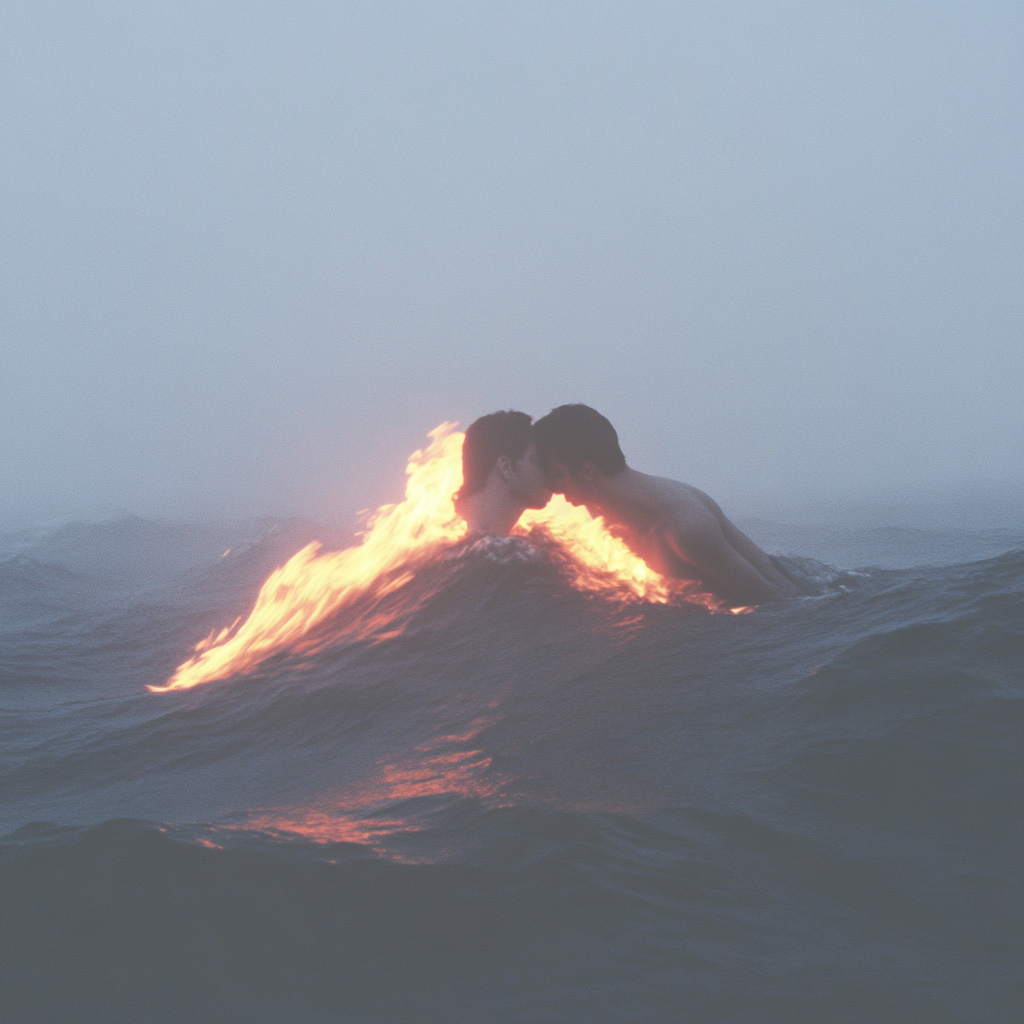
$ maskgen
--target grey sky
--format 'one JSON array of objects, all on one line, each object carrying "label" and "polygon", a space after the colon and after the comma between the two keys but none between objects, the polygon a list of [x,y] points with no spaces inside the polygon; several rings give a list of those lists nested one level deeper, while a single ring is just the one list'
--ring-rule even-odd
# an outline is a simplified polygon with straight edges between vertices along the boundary
[{"label": "grey sky", "polygon": [[537,416],[566,401],[587,401],[611,417],[636,468],[678,476],[728,500],[780,489],[815,495],[1022,477],[1024,430],[1022,167],[1024,10],[1019,3],[627,2],[222,2],[7,2],[2,15],[3,306],[0,318],[0,523],[118,509],[168,515],[303,512],[344,521],[356,509],[398,496],[405,458],[435,424],[513,406]]}]

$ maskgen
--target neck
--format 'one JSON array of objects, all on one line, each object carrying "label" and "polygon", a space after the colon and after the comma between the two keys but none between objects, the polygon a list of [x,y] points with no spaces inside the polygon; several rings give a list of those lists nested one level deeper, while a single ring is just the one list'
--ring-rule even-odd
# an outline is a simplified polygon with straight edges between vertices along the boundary
[{"label": "neck", "polygon": [[525,506],[497,487],[490,486],[459,501],[459,513],[467,522],[470,534],[507,536],[516,524],[524,511]]},{"label": "neck", "polygon": [[653,517],[658,514],[657,509],[653,508],[648,493],[648,484],[649,476],[628,466],[615,475],[603,477],[592,500],[587,500],[587,507],[593,515],[600,515],[610,521],[619,521],[625,516],[635,523],[648,512]]}]

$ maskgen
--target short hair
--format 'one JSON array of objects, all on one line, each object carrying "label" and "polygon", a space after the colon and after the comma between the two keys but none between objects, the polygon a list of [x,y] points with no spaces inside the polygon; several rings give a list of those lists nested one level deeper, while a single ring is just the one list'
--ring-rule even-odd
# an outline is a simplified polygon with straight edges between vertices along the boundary
[{"label": "short hair", "polygon": [[582,404],[570,404],[557,407],[533,425],[534,439],[544,462],[549,468],[552,457],[572,473],[577,473],[585,462],[590,462],[608,475],[614,475],[626,468],[626,461],[619,445],[617,433],[609,420],[592,408]]},{"label": "short hair", "polygon": [[483,489],[498,458],[505,454],[514,462],[521,460],[533,442],[531,417],[525,413],[510,410],[497,412],[480,417],[466,429],[462,450],[463,484],[457,494],[457,498],[465,498]]}]

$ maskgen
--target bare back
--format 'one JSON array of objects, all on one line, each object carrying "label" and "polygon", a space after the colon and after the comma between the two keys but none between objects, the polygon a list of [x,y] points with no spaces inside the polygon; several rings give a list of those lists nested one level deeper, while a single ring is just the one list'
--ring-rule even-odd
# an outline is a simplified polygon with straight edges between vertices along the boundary
[{"label": "bare back", "polygon": [[610,499],[591,511],[604,516],[613,532],[653,569],[668,577],[697,581],[728,603],[747,606],[782,597],[801,596],[797,587],[778,570],[767,554],[729,520],[715,501],[703,492],[685,483],[628,470],[608,480],[615,487]]}]

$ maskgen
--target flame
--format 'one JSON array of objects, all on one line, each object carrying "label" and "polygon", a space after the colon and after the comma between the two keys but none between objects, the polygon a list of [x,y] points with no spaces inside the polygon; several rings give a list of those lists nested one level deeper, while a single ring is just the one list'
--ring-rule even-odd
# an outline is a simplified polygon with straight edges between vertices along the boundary
[{"label": "flame", "polygon": [[549,534],[570,557],[575,586],[579,589],[625,600],[637,600],[652,603],[667,603],[675,598],[692,599],[718,610],[718,602],[709,595],[702,594],[694,583],[668,580],[652,569],[641,559],[630,551],[623,541],[609,533],[601,518],[594,519],[585,508],[571,505],[562,495],[555,495],[543,510],[526,510],[516,528],[527,531],[538,527]]},{"label": "flame", "polygon": [[[193,655],[180,666],[164,686],[147,686],[153,693],[184,689],[250,670],[277,651],[298,649],[314,628],[357,597],[382,598],[413,579],[412,571],[395,572],[415,555],[426,556],[432,549],[458,542],[468,527],[455,511],[452,497],[462,483],[461,456],[463,434],[454,430],[456,423],[443,423],[428,434],[431,444],[409,456],[405,500],[396,505],[384,505],[369,519],[360,544],[341,551],[321,553],[317,541],[305,547],[267,579],[247,620],[212,632],[193,648]],[[646,565],[583,508],[575,508],[556,495],[544,510],[526,512],[515,529],[521,533],[540,528],[566,553],[576,588],[622,600],[665,603],[679,599],[700,603],[715,611],[725,610],[712,596],[700,592],[695,584],[667,580]]]}]

